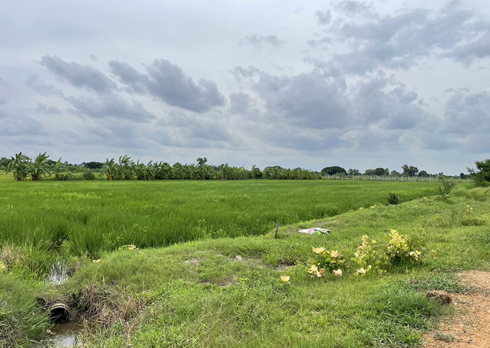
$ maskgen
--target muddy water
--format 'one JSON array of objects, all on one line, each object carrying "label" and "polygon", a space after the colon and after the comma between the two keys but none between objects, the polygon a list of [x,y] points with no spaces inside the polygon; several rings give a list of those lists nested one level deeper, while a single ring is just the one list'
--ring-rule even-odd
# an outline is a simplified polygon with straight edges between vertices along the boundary
[{"label": "muddy water", "polygon": [[56,347],[74,347],[76,343],[78,334],[83,330],[83,325],[79,322],[74,321],[70,322],[67,322],[56,325],[51,331],[54,336],[49,342]]}]

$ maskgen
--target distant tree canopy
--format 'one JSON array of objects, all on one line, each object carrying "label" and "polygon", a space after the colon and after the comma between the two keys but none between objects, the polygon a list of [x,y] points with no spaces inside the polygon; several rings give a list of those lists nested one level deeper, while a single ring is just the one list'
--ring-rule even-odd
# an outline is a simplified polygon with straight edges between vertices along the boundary
[{"label": "distant tree canopy", "polygon": [[347,175],[347,173],[345,169],[341,167],[337,166],[332,166],[330,167],[326,167],[321,170],[321,173],[330,175],[341,174]]},{"label": "distant tree canopy", "polygon": [[475,162],[476,166],[479,171],[474,174],[473,179],[476,185],[479,186],[489,186],[490,184],[490,159],[487,159],[483,161],[477,161]]},{"label": "distant tree canopy", "polygon": [[411,177],[416,176],[418,172],[419,171],[417,167],[411,166],[406,165],[402,166],[404,176],[405,175],[407,175]]},{"label": "distant tree canopy", "polygon": [[428,177],[431,175],[429,174],[424,170],[423,170],[419,172],[418,175],[420,177]]},{"label": "distant tree canopy", "polygon": [[349,169],[348,172],[349,175],[354,175],[352,176],[360,175],[360,173],[359,169]]},{"label": "distant tree canopy", "polygon": [[1,159],[0,157],[0,168],[6,168],[11,161],[13,159],[10,159],[6,157],[2,157]]},{"label": "distant tree canopy", "polygon": [[387,168],[382,168],[381,167],[374,169],[373,174],[373,175],[380,176],[385,176],[389,175],[389,169]]},{"label": "distant tree canopy", "polygon": [[[84,168],[93,169],[100,169],[104,168],[104,163],[100,162],[96,162],[92,161],[93,162],[86,162],[82,163],[82,165]],[[54,163],[56,163],[55,161]]]}]

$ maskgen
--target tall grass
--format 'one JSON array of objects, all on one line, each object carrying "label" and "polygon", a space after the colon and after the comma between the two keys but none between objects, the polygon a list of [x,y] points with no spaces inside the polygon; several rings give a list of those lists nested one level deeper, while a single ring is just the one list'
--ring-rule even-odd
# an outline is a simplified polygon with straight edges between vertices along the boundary
[{"label": "tall grass", "polygon": [[95,257],[104,251],[114,250],[123,245],[133,244],[141,248],[165,246],[180,242],[210,238],[246,236],[264,234],[279,221],[281,225],[322,218],[380,203],[386,204],[387,192],[396,192],[402,202],[435,193],[436,185],[427,183],[400,183],[303,181],[299,182],[261,181],[225,182],[178,181],[168,182],[0,182],[0,245],[8,242],[17,245],[28,245],[37,249],[62,251],[72,255],[80,255],[86,252]]}]

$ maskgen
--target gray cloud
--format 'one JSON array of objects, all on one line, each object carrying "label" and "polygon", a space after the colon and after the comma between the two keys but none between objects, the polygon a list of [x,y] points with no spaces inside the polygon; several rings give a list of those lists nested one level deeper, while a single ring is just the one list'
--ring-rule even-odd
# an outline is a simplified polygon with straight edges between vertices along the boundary
[{"label": "gray cloud", "polygon": [[111,71],[115,75],[135,93],[147,93],[164,101],[170,105],[177,106],[182,108],[200,113],[205,112],[213,107],[224,105],[225,99],[214,82],[204,79],[200,79],[196,84],[191,77],[184,74],[183,70],[178,66],[165,59],[156,60],[151,64],[147,66],[147,71],[148,75],[140,73],[127,64],[115,61],[110,62]]},{"label": "gray cloud", "polygon": [[97,59],[97,57],[95,55],[91,55],[89,56],[92,61],[96,61]]},{"label": "gray cloud", "polygon": [[134,101],[130,104],[118,96],[110,95],[97,98],[87,97],[67,97],[66,100],[70,102],[75,109],[75,112],[86,115],[95,119],[101,119],[109,117],[119,119],[124,119],[141,122],[147,122],[155,117],[154,115],[146,110],[141,103]]},{"label": "gray cloud", "polygon": [[[321,130],[348,129],[337,134],[337,141],[341,142],[339,137],[343,135],[344,146],[352,146],[356,144],[366,150],[372,148],[366,145],[369,139],[373,139],[383,132],[396,134],[392,136],[387,135],[380,138],[382,143],[390,142],[396,144],[398,138],[404,131],[417,128],[422,120],[427,120],[428,116],[422,108],[417,93],[408,90],[406,86],[381,73],[364,79],[348,83],[342,79],[327,78],[319,72],[313,72],[306,74],[301,74],[294,76],[275,76],[262,72],[258,72],[260,77],[253,87],[259,98],[264,100],[266,108],[262,122],[269,124],[286,123],[296,127],[297,133],[309,134],[315,130]],[[232,104],[237,109],[248,107],[248,95],[234,94],[229,96]],[[310,137],[310,143],[321,149],[326,143],[330,144],[320,137]],[[360,127],[365,130],[370,129],[372,134],[376,129],[373,137],[363,136],[365,143],[361,142],[357,133],[361,131]],[[349,134],[356,134],[356,142],[349,138]],[[355,131],[346,135],[349,128]],[[295,138],[300,139],[299,135]]]},{"label": "gray cloud", "polygon": [[83,87],[101,93],[109,93],[117,89],[116,84],[101,72],[97,69],[89,65],[82,65],[76,62],[67,63],[57,56],[43,56],[41,59],[40,64],[44,66],[52,73],[61,79],[77,87]]},{"label": "gray cloud", "polygon": [[37,108],[38,109],[36,109],[38,113],[57,114],[59,114],[62,112],[59,109],[51,105],[47,107],[47,106],[41,103],[38,103]]},{"label": "gray cloud", "polygon": [[249,95],[245,93],[231,93],[230,96],[230,104],[231,102],[230,112],[236,114],[243,114],[247,113],[250,107],[251,99]]},{"label": "gray cloud", "polygon": [[260,79],[254,87],[259,96],[265,100],[269,112],[273,112],[293,123],[303,127],[320,128],[336,128],[343,127],[350,123],[348,111],[348,99],[342,94],[342,86],[336,81],[326,79],[318,73],[313,72],[308,74],[302,74],[291,77],[287,76],[274,76],[267,74],[262,74]]},{"label": "gray cloud", "polygon": [[46,131],[44,126],[38,121],[34,118],[30,117],[19,111],[5,110],[0,110],[0,135],[5,136],[9,136],[13,137],[29,135],[32,136],[42,136]]},{"label": "gray cloud", "polygon": [[443,133],[475,134],[481,132],[485,133],[490,132],[490,92],[486,91],[472,94],[463,90],[453,91],[452,93],[446,102],[444,117],[444,125],[442,129]]},{"label": "gray cloud", "polygon": [[49,85],[45,84],[43,80],[42,81],[38,75],[32,75],[26,79],[25,84],[33,90],[38,94],[42,96],[55,96],[62,97],[64,96],[63,92],[59,89],[55,88],[53,85]]},{"label": "gray cloud", "polygon": [[[332,59],[316,66],[323,69],[330,74],[363,74],[381,67],[406,70],[417,64],[421,58],[436,57],[445,57],[468,63],[478,58],[488,57],[490,53],[488,45],[490,34],[490,20],[478,20],[477,12],[449,6],[441,10],[412,9],[381,17],[375,16],[370,18],[368,22],[353,21],[339,25],[336,30],[335,41],[346,45],[350,52],[342,54],[334,54]],[[314,40],[315,44],[320,41]]]},{"label": "gray cloud", "polygon": [[167,116],[158,121],[157,127],[152,130],[150,137],[161,145],[178,147],[201,148],[208,148],[216,146],[223,147],[225,144],[229,146],[237,143],[237,138],[231,135],[229,130],[218,117],[212,117],[193,114],[188,114],[180,112],[170,112]]},{"label": "gray cloud", "polygon": [[372,5],[368,5],[364,2],[352,0],[344,0],[335,4],[335,8],[346,13],[355,15],[364,14],[369,14],[373,16],[376,16],[372,13],[371,8],[372,10]]},{"label": "gray cloud", "polygon": [[256,34],[251,34],[242,38],[239,44],[242,45],[249,45],[254,47],[259,50],[263,48],[264,45],[269,45],[274,47],[278,47],[282,46],[285,42],[285,41],[278,39],[277,35],[260,36]]},{"label": "gray cloud", "polygon": [[324,12],[320,11],[316,11],[315,14],[316,18],[317,16],[317,20],[320,25],[325,25],[330,23],[332,19],[332,15],[330,10],[328,10]]}]

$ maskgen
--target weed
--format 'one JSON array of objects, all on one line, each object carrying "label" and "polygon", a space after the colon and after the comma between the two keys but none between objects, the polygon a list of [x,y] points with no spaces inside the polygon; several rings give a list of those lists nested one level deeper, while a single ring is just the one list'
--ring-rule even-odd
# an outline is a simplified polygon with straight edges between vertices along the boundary
[{"label": "weed", "polygon": [[388,203],[394,205],[398,205],[399,201],[399,200],[398,196],[394,193],[389,193],[387,199]]}]

